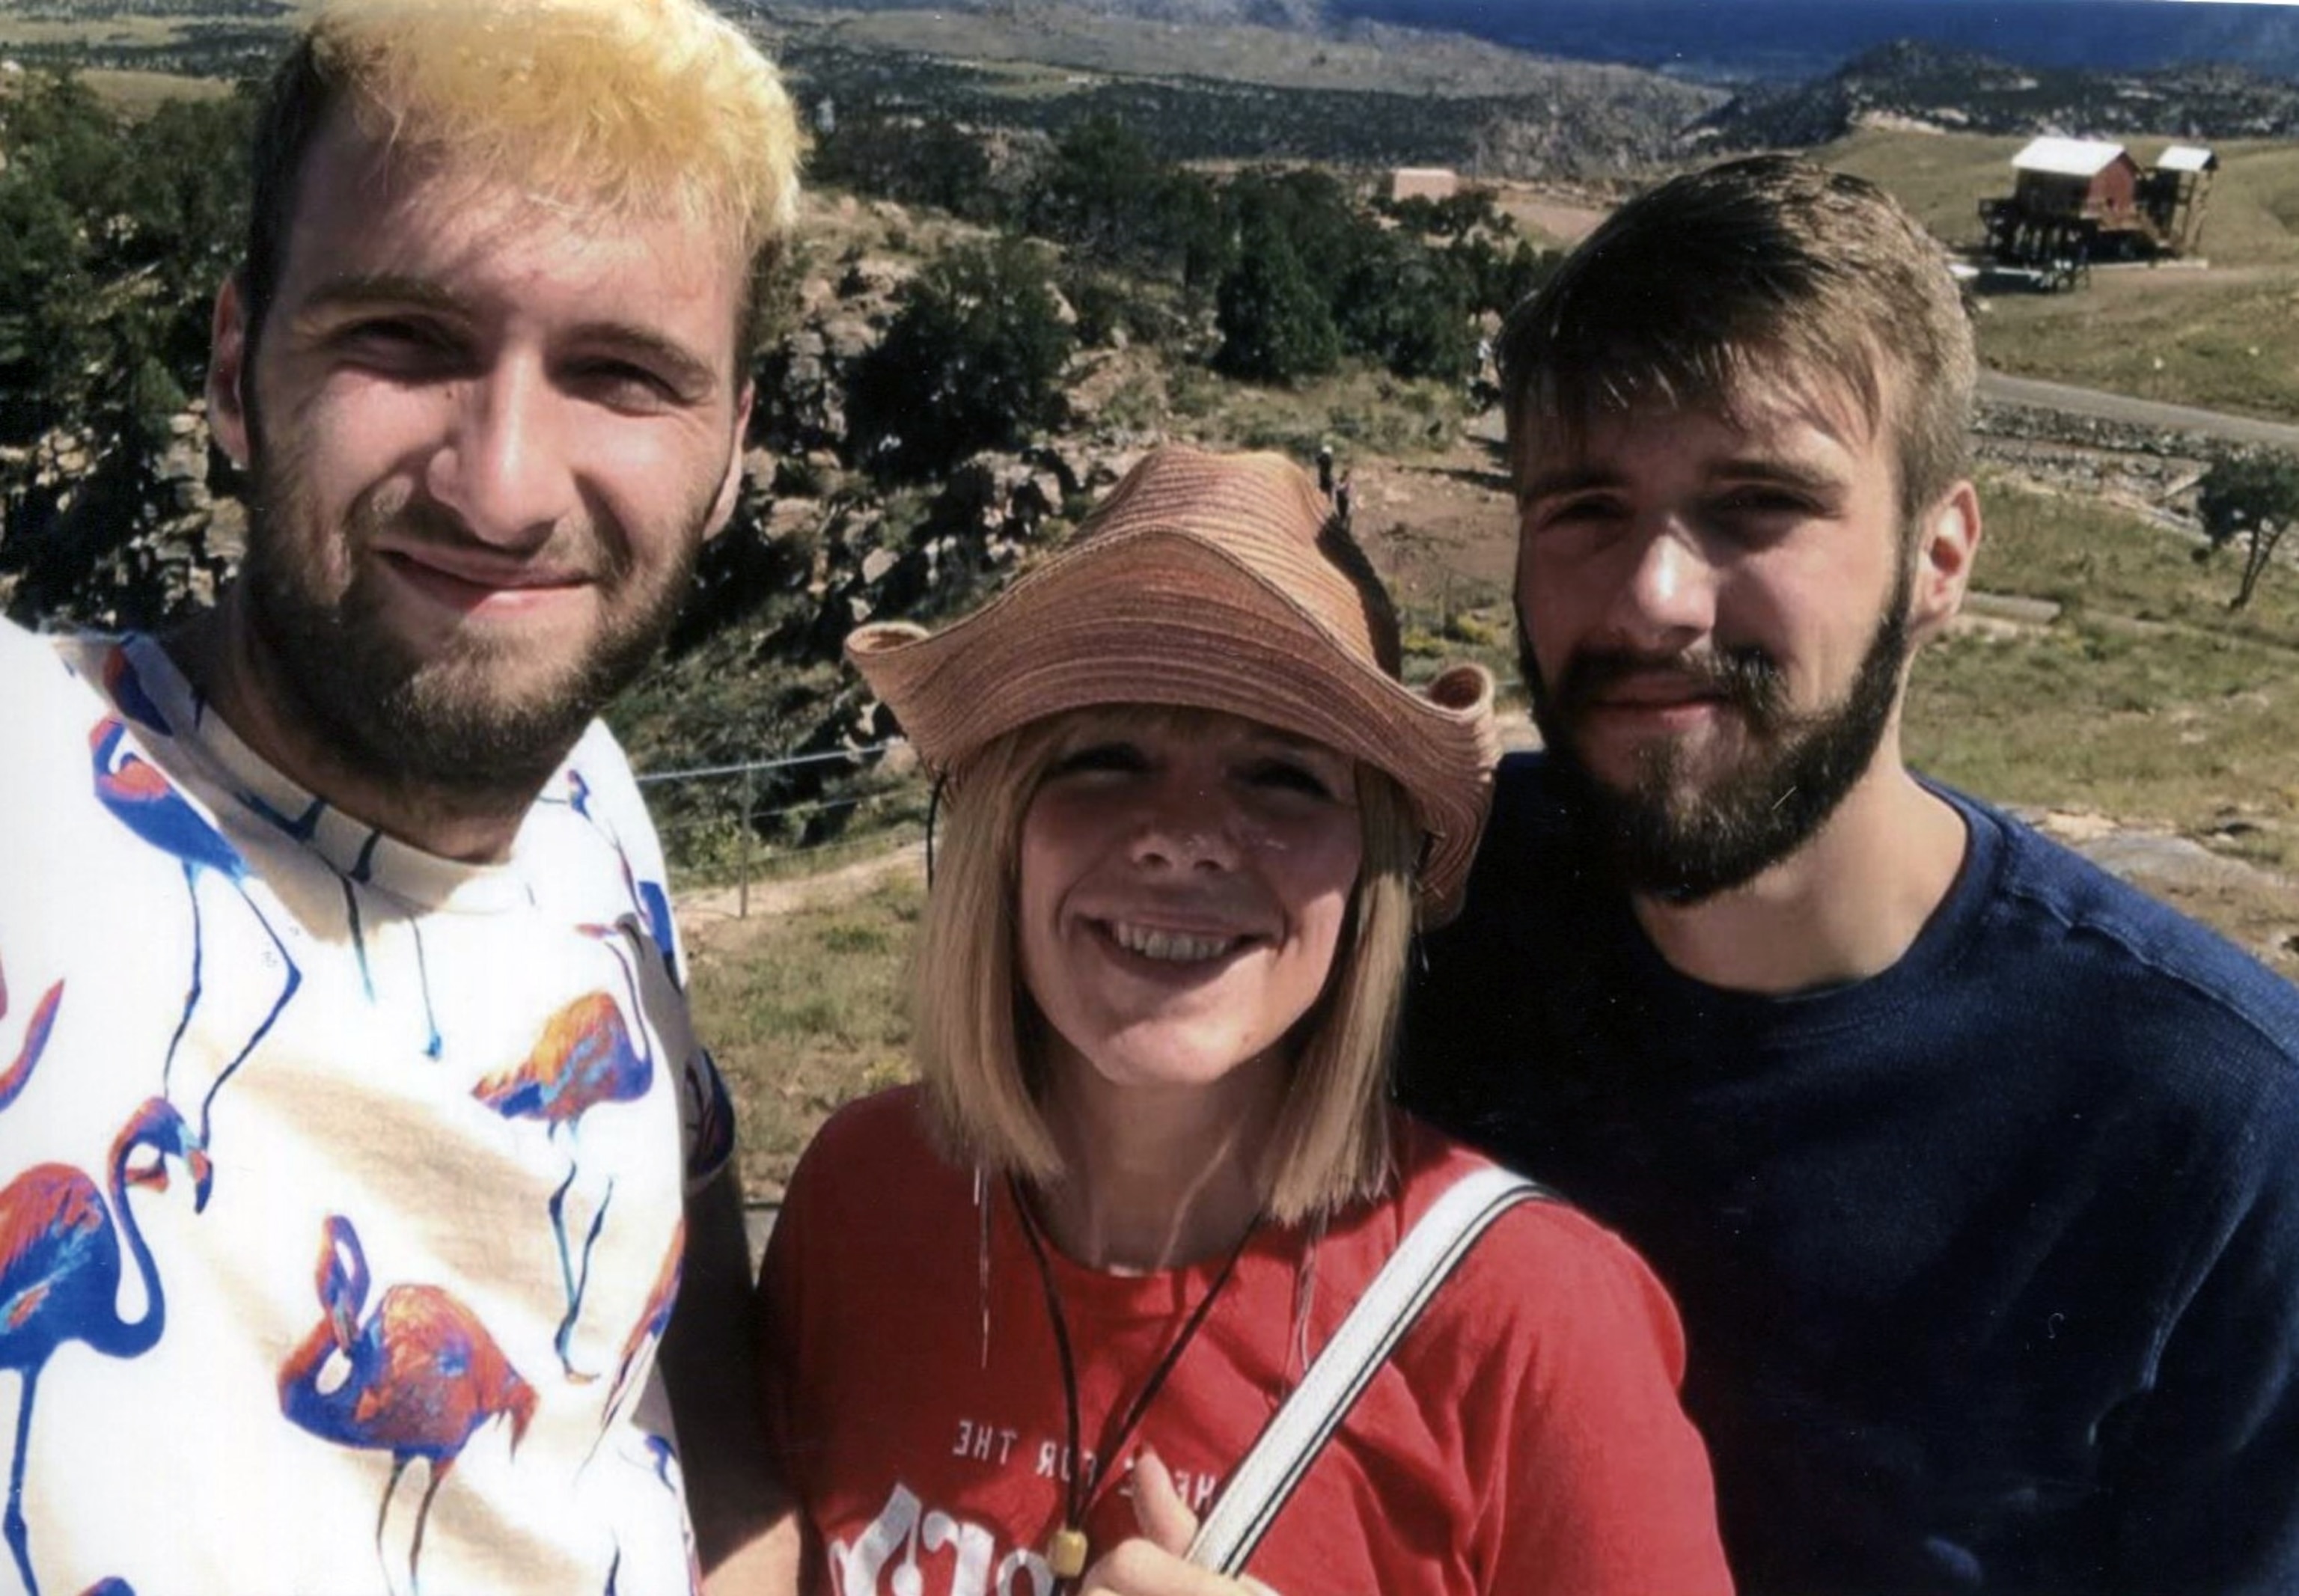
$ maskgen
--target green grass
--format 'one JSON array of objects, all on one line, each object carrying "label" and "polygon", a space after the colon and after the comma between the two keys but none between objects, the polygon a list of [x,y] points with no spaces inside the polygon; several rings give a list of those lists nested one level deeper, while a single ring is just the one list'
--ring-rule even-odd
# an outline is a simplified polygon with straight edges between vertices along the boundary
[{"label": "green grass", "polygon": [[776,1192],[820,1121],[841,1103],[908,1078],[909,1020],[904,977],[910,938],[924,901],[922,886],[908,879],[884,884],[851,902],[740,922],[733,934],[718,928],[696,940],[690,980],[696,1029],[714,1054],[737,1104],[743,1178],[753,1194]]},{"label": "green grass", "polygon": [[[2085,288],[2061,295],[2007,294],[1989,297],[1977,324],[1983,362],[2014,374],[2104,388],[2145,398],[2288,419],[2299,418],[2299,146],[2236,142],[2217,146],[2223,165],[2213,184],[2201,236],[2207,272],[2186,267],[2098,271]],[[1869,178],[1892,191],[1944,240],[1958,245],[1979,242],[1978,201],[2011,192],[2010,160],[2022,139],[1870,130],[1813,153],[1830,165]],[[2133,140],[2130,146],[2144,167],[2168,140]]]},{"label": "green grass", "polygon": [[1351,451],[1397,459],[1443,451],[1453,442],[1466,407],[1457,390],[1439,382],[1400,379],[1353,361],[1333,375],[1305,382],[1295,388],[1233,383],[1199,367],[1186,367],[1169,372],[1168,400],[1183,429],[1212,446],[1275,451],[1310,459],[1321,445],[1332,445],[1344,463]]},{"label": "green grass", "polygon": [[1905,719],[1910,761],[1947,781],[2001,801],[2041,806],[2079,807],[2204,836],[2237,812],[2262,828],[2247,835],[2245,856],[2276,868],[2299,868],[2299,571],[2270,570],[2248,611],[2231,616],[2225,607],[2237,578],[2232,550],[2199,566],[2186,542],[2113,509],[1990,484],[1979,575],[1983,588],[2058,601],[2067,608],[2055,625],[2004,639],[1971,633],[1937,643],[1916,665]]},{"label": "green grass", "polygon": [[1875,181],[1899,199],[1936,235],[1955,247],[1975,244],[1982,237],[1976,208],[1980,199],[2011,193],[2010,161],[2025,139],[1957,134],[1928,135],[1904,131],[1864,130],[1812,152],[1814,158],[1831,167]]},{"label": "green grass", "polygon": [[2229,280],[2179,269],[2095,272],[2090,286],[2071,294],[2003,295],[1988,300],[1978,324],[1982,360],[1990,367],[2017,375],[2059,380],[2148,399],[2291,420],[2299,417],[2299,268]]}]

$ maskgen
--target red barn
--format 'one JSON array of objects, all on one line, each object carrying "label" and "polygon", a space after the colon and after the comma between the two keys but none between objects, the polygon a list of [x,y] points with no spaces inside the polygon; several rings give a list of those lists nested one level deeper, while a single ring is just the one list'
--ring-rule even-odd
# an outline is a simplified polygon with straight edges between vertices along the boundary
[{"label": "red barn", "polygon": [[2012,160],[2015,177],[2014,202],[2030,215],[2096,219],[2112,227],[2128,221],[2136,207],[2140,168],[2121,145],[2104,141],[2042,136],[2034,139]]},{"label": "red barn", "polygon": [[1981,213],[1996,258],[2033,264],[2056,260],[2075,261],[2143,252],[2154,242],[2147,217],[2140,206],[2141,169],[2122,145],[2104,141],[2043,136],[2035,138],[2014,157],[2015,187],[2010,198],[1982,202]]}]

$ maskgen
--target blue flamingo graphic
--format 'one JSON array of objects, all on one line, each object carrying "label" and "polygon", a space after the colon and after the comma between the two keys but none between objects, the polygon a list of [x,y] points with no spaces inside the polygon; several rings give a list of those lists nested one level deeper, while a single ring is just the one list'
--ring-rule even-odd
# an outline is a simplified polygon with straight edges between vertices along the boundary
[{"label": "blue flamingo graphic", "polygon": [[239,852],[168,782],[156,768],[124,745],[127,727],[117,716],[106,716],[92,729],[89,738],[96,796],[105,808],[139,839],[178,861],[191,905],[194,935],[192,970],[184,1007],[163,1063],[162,1094],[170,1091],[174,1058],[202,993],[203,925],[196,881],[203,870],[228,881],[277,949],[286,972],[286,980],[268,1015],[207,1090],[201,1103],[198,1135],[203,1146],[209,1145],[212,1106],[219,1091],[269,1032],[301,983],[301,972],[283,941],[247,891],[248,867]]},{"label": "blue flamingo graphic", "polygon": [[[606,1221],[614,1190],[610,1181],[581,1246],[579,1268],[568,1241],[563,1204],[580,1169],[575,1143],[582,1117],[597,1105],[638,1100],[651,1089],[653,1077],[652,1048],[640,1018],[635,1044],[631,1023],[612,995],[598,990],[571,1000],[549,1019],[536,1042],[519,1063],[479,1082],[473,1096],[506,1117],[541,1121],[554,1143],[565,1133],[569,1170],[547,1204],[568,1306],[554,1342],[565,1374],[580,1382],[597,1377],[574,1369],[569,1352],[587,1284],[592,1251]],[[622,968],[633,1016],[640,1014],[635,973],[621,948],[633,929],[619,925],[580,927],[584,933],[609,943]]]},{"label": "blue flamingo graphic", "polygon": [[[0,1367],[18,1371],[22,1382],[4,1526],[5,1536],[29,1596],[37,1596],[21,1499],[37,1385],[48,1359],[65,1343],[77,1340],[104,1356],[133,1359],[156,1344],[165,1327],[165,1302],[160,1279],[127,1197],[129,1185],[165,1190],[168,1160],[183,1161],[193,1179],[195,1212],[205,1208],[212,1176],[206,1155],[173,1105],[157,1097],[146,1101],[121,1130],[110,1149],[109,1211],[92,1180],[79,1170],[47,1162],[26,1170],[0,1192]],[[122,1271],[118,1229],[124,1228],[147,1303],[140,1319],[122,1319],[116,1302]],[[151,1168],[130,1171],[130,1155],[146,1147],[159,1154]]]},{"label": "blue flamingo graphic", "polygon": [[147,729],[165,736],[174,736],[173,728],[151,695],[129,657],[128,647],[117,643],[107,651],[103,661],[103,682],[107,694],[122,713]]},{"label": "blue flamingo graphic", "polygon": [[[325,1220],[315,1284],[322,1312],[320,1321],[280,1368],[278,1387],[283,1415],[310,1433],[350,1447],[391,1452],[393,1463],[376,1519],[376,1547],[388,1587],[391,1578],[382,1543],[391,1502],[404,1471],[419,1457],[427,1462],[428,1477],[416,1519],[408,1561],[410,1590],[419,1591],[419,1562],[427,1517],[436,1493],[477,1430],[496,1418],[509,1418],[514,1452],[533,1418],[537,1397],[473,1311],[448,1291],[427,1285],[394,1285],[362,1323],[370,1281],[363,1250],[351,1220],[337,1214]],[[339,1357],[348,1364],[340,1380],[322,1382],[328,1365]]]},{"label": "blue flamingo graphic", "polygon": [[[683,1493],[683,1474],[679,1473],[675,1449],[666,1438],[650,1432],[643,1436],[644,1449],[657,1480],[675,1495]],[[682,1539],[686,1560],[689,1590],[699,1596],[703,1589],[701,1572],[692,1526],[681,1514]],[[618,1542],[610,1567],[602,1596],[618,1596],[622,1550]]]},{"label": "blue flamingo graphic", "polygon": [[614,829],[591,810],[591,785],[579,770],[569,769],[566,775],[567,790],[564,797],[546,797],[541,802],[564,804],[593,826],[613,850],[626,887],[664,969],[675,987],[685,989],[684,976],[674,955],[675,939],[674,923],[667,887],[658,881],[640,879],[634,871],[628,853]]}]

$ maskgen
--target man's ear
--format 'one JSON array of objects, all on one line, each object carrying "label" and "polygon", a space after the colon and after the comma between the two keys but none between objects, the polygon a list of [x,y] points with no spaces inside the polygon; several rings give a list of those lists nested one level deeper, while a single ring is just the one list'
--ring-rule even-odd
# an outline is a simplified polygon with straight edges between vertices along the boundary
[{"label": "man's ear", "polygon": [[227,279],[217,294],[212,321],[212,347],[205,387],[210,429],[216,443],[237,468],[245,469],[251,459],[249,415],[245,401],[245,386],[253,377],[247,367],[247,318],[237,274]]},{"label": "man's ear", "polygon": [[742,385],[731,429],[730,450],[726,467],[704,532],[705,542],[713,539],[725,530],[740,499],[743,483],[743,460],[755,393],[755,384],[747,378]]},{"label": "man's ear", "polygon": [[1910,615],[1912,635],[1920,641],[1941,632],[1959,610],[1970,582],[1973,560],[1981,538],[1982,522],[1976,491],[1970,480],[1960,480],[1925,514],[1911,557],[1914,560]]}]

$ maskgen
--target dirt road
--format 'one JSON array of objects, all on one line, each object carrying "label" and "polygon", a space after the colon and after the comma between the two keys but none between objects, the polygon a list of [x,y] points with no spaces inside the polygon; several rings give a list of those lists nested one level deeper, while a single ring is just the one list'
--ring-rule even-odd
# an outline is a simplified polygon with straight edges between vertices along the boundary
[{"label": "dirt road", "polygon": [[2268,445],[2299,451],[2299,426],[2134,398],[2125,395],[1984,371],[1979,379],[1979,396],[1985,401],[2047,409],[2146,427],[2191,431],[2236,442]]}]

